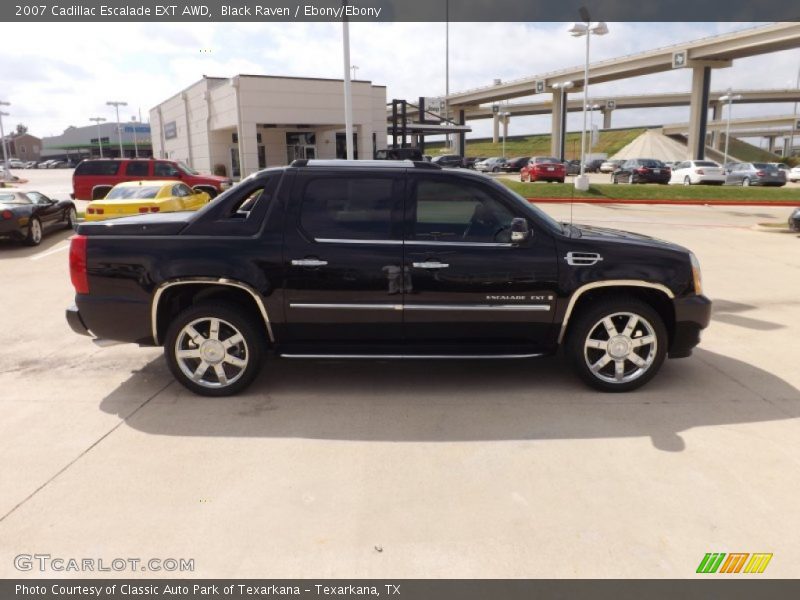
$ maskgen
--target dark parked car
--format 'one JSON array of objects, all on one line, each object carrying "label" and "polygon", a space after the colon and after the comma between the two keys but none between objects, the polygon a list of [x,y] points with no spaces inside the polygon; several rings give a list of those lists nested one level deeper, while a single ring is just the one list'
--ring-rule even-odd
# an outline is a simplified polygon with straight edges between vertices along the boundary
[{"label": "dark parked car", "polygon": [[792,231],[796,232],[800,232],[800,208],[796,208],[790,215],[788,222],[789,227]]},{"label": "dark parked car", "polygon": [[671,169],[661,161],[653,159],[631,159],[626,161],[612,173],[612,182],[616,184],[619,183],[649,183],[668,184],[671,178]]},{"label": "dark parked car", "polygon": [[580,160],[569,160],[564,162],[565,167],[567,175],[576,175],[580,174],[581,164]]},{"label": "dark parked car", "polygon": [[0,238],[5,238],[20,241],[33,246],[40,244],[46,231],[55,227],[73,228],[77,222],[77,216],[74,203],[70,200],[54,200],[36,191],[27,191],[0,189]]},{"label": "dark parked car", "polygon": [[507,162],[501,165],[501,170],[508,173],[515,172],[520,172],[523,167],[526,166],[531,157],[527,156],[525,157],[516,157],[508,159]]},{"label": "dark parked car", "polygon": [[600,172],[600,167],[607,161],[604,159],[594,159],[587,162],[585,166],[585,172],[594,173]]},{"label": "dark parked car", "polygon": [[580,377],[599,390],[623,392],[642,386],[655,375],[666,357],[689,357],[710,317],[710,301],[702,295],[699,265],[693,254],[682,247],[634,233],[559,223],[499,182],[465,170],[443,170],[429,163],[338,161],[296,161],[289,167],[267,169],[250,176],[197,212],[157,213],[79,225],[70,247],[70,270],[76,305],[66,310],[67,321],[76,332],[101,338],[164,347],[167,364],[178,381],[200,395],[223,396],[241,391],[256,378],[266,353],[286,358],[520,359],[555,353],[561,346]]},{"label": "dark parked car", "polygon": [[375,151],[375,160],[400,160],[423,161],[424,159],[422,152],[417,148],[389,148]]},{"label": "dark parked car", "polygon": [[465,157],[463,163],[465,168],[473,169],[476,162],[484,161],[488,157],[479,156],[481,157]]},{"label": "dark parked car", "polygon": [[726,185],[739,185],[747,187],[752,185],[767,186],[784,186],[787,182],[786,172],[779,169],[776,164],[764,163],[730,163],[726,165]]},{"label": "dark parked car", "polygon": [[464,160],[462,156],[453,154],[449,155],[442,155],[434,157],[431,161],[432,163],[444,168],[462,168]]}]

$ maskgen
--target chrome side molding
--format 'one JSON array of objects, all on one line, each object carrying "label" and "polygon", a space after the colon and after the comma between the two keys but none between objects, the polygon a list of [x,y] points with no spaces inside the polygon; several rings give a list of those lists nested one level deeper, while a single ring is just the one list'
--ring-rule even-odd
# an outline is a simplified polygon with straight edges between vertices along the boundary
[{"label": "chrome side molding", "polygon": [[433,355],[377,354],[373,355],[369,354],[303,354],[285,353],[279,357],[293,359],[356,359],[360,360],[367,359],[408,360],[439,360],[466,359],[471,360],[494,359],[514,359],[537,358],[545,355],[540,353],[521,354],[487,355]]}]

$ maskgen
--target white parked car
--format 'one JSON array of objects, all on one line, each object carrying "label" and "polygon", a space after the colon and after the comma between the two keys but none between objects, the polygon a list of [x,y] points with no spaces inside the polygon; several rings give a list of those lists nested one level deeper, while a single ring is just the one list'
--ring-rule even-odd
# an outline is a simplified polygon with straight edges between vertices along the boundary
[{"label": "white parked car", "polygon": [[723,167],[716,162],[708,160],[692,160],[679,162],[673,166],[670,184],[694,185],[700,184],[717,185],[723,185],[726,180],[726,176]]},{"label": "white parked car", "polygon": [[14,168],[18,169],[20,168],[24,168],[24,164],[21,160],[14,158],[12,158],[8,160],[8,164],[9,168]]},{"label": "white parked car", "polygon": [[791,182],[800,182],[800,166],[796,166],[791,169],[787,175],[787,180]]}]

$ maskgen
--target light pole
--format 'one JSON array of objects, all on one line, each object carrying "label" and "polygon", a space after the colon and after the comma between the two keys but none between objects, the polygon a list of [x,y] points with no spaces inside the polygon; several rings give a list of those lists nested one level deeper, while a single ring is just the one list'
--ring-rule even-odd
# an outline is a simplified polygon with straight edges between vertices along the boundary
[{"label": "light pole", "polygon": [[739,94],[732,94],[732,89],[728,87],[727,93],[719,98],[719,101],[728,104],[728,108],[726,126],[725,145],[723,167],[724,168],[728,161],[729,142],[731,117],[732,103],[735,100],[739,100],[743,97]]},{"label": "light pole", "polygon": [[592,136],[588,144],[588,149],[591,150],[595,144],[594,135],[595,128],[594,123],[594,111],[600,108],[599,104],[594,103],[586,107],[590,112],[590,130]]},{"label": "light pole", "polygon": [[131,116],[131,120],[133,124],[133,135],[135,155],[135,158],[138,158],[138,147],[137,134],[136,130],[137,120],[136,116]]},{"label": "light pole", "polygon": [[100,158],[103,158],[103,152],[101,132],[100,123],[106,121],[106,119],[101,117],[94,117],[89,119],[97,124],[98,141],[99,149],[99,154]]},{"label": "light pole", "polygon": [[[348,18],[344,18],[342,22],[344,73],[344,100],[345,124],[346,146],[346,156],[347,160],[354,160],[353,135],[352,96],[352,88],[350,74],[350,66],[351,68],[350,55],[349,26]],[[344,0],[342,4],[344,7]]]},{"label": "light pole", "polygon": [[120,158],[124,158],[123,149],[121,131],[120,127],[119,110],[119,106],[127,106],[127,102],[117,101],[108,101],[106,104],[110,106],[114,106],[116,111],[116,118],[118,138]]},{"label": "light pole", "polygon": [[503,130],[502,153],[502,157],[505,158],[506,152],[505,147],[506,141],[506,137],[508,126],[508,119],[511,115],[511,112],[501,112],[501,116],[503,119]]},{"label": "light pole", "polygon": [[[793,120],[790,139],[789,144],[788,152],[788,156],[792,156],[794,147],[794,140],[796,133],[798,117],[798,103],[795,101],[793,111]],[[799,65],[797,75],[795,90],[800,90],[800,67]]]},{"label": "light pole", "polygon": [[[0,141],[2,141],[3,156],[4,162],[4,178],[8,178],[9,174],[8,154],[4,132],[2,124],[2,116],[9,116],[9,113],[0,110]],[[0,101],[0,106],[10,106],[10,103],[5,101]]]},{"label": "light pole", "polygon": [[561,120],[560,121],[560,136],[558,140],[559,156],[560,161],[564,161],[565,157],[566,124],[567,118],[567,105],[566,100],[567,90],[574,87],[574,83],[571,81],[567,81],[567,82],[555,83],[551,86],[555,89],[561,90],[559,99]]},{"label": "light pole", "polygon": [[605,22],[600,22],[592,25],[588,11],[583,7],[580,12],[584,22],[582,23],[575,23],[569,31],[573,37],[586,36],[584,80],[584,97],[583,120],[581,143],[581,159],[580,175],[575,180],[575,188],[581,190],[588,190],[588,178],[585,174],[586,136],[589,77],[590,43],[591,35],[603,35],[608,34],[609,30]]},{"label": "light pole", "polygon": [[360,68],[360,67],[356,65],[353,65],[352,64],[351,69],[353,72],[352,78],[354,81],[357,77],[357,72]]}]

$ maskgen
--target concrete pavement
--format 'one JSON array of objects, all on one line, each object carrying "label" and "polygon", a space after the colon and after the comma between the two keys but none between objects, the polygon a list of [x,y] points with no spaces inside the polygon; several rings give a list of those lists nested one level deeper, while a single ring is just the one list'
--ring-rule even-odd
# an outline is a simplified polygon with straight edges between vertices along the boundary
[{"label": "concrete pavement", "polygon": [[[800,494],[800,373],[797,368],[800,333],[800,239],[796,234],[756,231],[756,222],[784,222],[787,208],[619,206],[574,204],[573,221],[634,230],[680,243],[694,250],[702,263],[706,292],[716,303],[712,322],[693,358],[668,361],[657,378],[642,390],[626,395],[601,395],[586,388],[556,359],[510,362],[269,361],[257,383],[240,397],[221,399],[195,398],[172,380],[158,350],[124,345],[102,349],[69,331],[62,315],[71,298],[64,233],[49,237],[37,250],[0,243],[0,301],[4,309],[0,356],[0,577],[42,577],[42,573],[16,571],[13,558],[22,553],[46,553],[63,558],[191,558],[196,567],[189,573],[137,572],[138,576],[261,577],[692,577],[705,552],[773,552],[765,577],[795,577],[800,559],[798,498]],[[541,205],[562,221],[570,218],[570,205]],[[49,573],[45,576],[100,576],[96,573]]]}]

